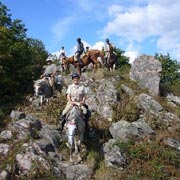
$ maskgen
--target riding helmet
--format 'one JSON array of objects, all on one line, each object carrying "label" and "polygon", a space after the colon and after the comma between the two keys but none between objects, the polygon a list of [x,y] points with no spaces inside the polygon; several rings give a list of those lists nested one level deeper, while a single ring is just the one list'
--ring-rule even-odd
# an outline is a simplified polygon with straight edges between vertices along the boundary
[{"label": "riding helmet", "polygon": [[52,58],[53,57],[48,57],[46,60],[46,62],[51,61],[53,61]]},{"label": "riding helmet", "polygon": [[72,79],[76,78],[80,78],[79,74],[77,73],[73,73],[72,75]]},{"label": "riding helmet", "polygon": [[77,42],[80,42],[81,40],[81,38],[77,38]]},{"label": "riding helmet", "polygon": [[109,39],[107,37],[106,42],[109,42]]}]

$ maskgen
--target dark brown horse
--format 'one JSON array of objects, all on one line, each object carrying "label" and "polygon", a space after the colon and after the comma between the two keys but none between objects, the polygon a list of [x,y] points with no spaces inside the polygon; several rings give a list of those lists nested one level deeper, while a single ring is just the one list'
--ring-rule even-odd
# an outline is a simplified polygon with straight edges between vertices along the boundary
[{"label": "dark brown horse", "polygon": [[[104,63],[104,55],[103,51],[97,50],[91,49],[93,50],[89,50],[81,59],[82,60],[82,64],[81,66],[77,60],[76,62],[74,56],[64,58],[63,61],[63,65],[64,69],[67,69],[69,64],[75,65],[73,66],[76,68],[77,68],[79,74],[81,75],[82,69],[84,67],[90,64],[91,62],[93,65],[93,67],[94,71],[98,69],[102,63],[103,65]],[[101,61],[100,63],[99,59],[100,57]]]},{"label": "dark brown horse", "polygon": [[110,45],[110,47],[108,48],[110,48],[107,61],[107,66],[110,71],[115,71],[116,66],[117,62],[117,56],[115,52],[112,50],[114,49],[112,45]]}]

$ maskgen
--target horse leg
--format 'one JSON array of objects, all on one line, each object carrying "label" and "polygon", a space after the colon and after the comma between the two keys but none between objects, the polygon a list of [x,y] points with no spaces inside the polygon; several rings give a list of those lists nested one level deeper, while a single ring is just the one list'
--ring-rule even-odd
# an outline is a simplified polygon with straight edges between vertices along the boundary
[{"label": "horse leg", "polygon": [[44,101],[44,96],[42,95],[40,95],[40,105],[42,105]]},{"label": "horse leg", "polygon": [[40,86],[36,85],[34,85],[35,96],[38,97],[38,93],[39,89]]},{"label": "horse leg", "polygon": [[94,64],[93,67],[93,72],[96,72],[97,66],[97,64]]},{"label": "horse leg", "polygon": [[116,65],[117,64],[113,64],[113,71],[115,71]]},{"label": "horse leg", "polygon": [[73,162],[73,158],[72,155],[73,151],[73,147],[71,145],[70,147],[70,162]]},{"label": "horse leg", "polygon": [[70,157],[69,161],[72,162],[73,162],[73,155],[72,157],[73,151],[73,143],[72,145],[69,141],[69,136],[68,138],[68,143],[67,141],[66,145],[69,149]]},{"label": "horse leg", "polygon": [[68,141],[66,145],[67,145],[70,150],[70,162],[73,162],[72,153],[73,153],[73,149],[75,142],[75,128],[77,128],[73,125],[68,124],[67,131],[68,129],[67,135],[68,133]]},{"label": "horse leg", "polygon": [[75,152],[77,155],[79,151],[79,150],[78,137],[76,135],[74,139]]},{"label": "horse leg", "polygon": [[75,142],[74,140],[75,144],[74,142],[75,148],[75,152],[77,156],[77,162],[75,163],[80,163],[82,160],[80,153],[81,145],[81,139],[77,138],[79,137],[77,135],[75,138]]},{"label": "horse leg", "polygon": [[97,69],[100,69],[101,65],[100,61],[97,65]]},{"label": "horse leg", "polygon": [[112,72],[112,68],[110,64],[109,69],[109,71]]},{"label": "horse leg", "polygon": [[81,75],[81,67],[78,66],[78,74]]}]

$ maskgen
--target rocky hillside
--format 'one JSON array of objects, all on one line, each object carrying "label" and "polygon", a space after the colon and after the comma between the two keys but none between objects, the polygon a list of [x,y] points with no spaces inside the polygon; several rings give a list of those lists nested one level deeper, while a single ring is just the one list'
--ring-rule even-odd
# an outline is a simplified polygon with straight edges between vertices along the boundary
[{"label": "rocky hillside", "polygon": [[[86,133],[84,143],[81,150],[82,162],[74,161],[72,164],[69,160],[69,150],[66,146],[67,138],[65,132],[58,132],[58,118],[66,104],[65,93],[65,87],[60,95],[56,98],[52,99],[47,103],[41,106],[39,98],[27,97],[27,101],[22,105],[16,109],[12,110],[7,128],[0,133],[0,179],[71,179],[93,179],[102,180],[111,179],[115,180],[124,179],[131,180],[176,179],[180,179],[180,97],[170,94],[166,97],[159,97],[159,88],[160,74],[162,69],[159,61],[150,56],[143,55],[137,58],[134,62],[130,70],[112,72],[102,69],[95,73],[89,72],[84,72],[81,78],[81,82],[86,87],[88,94],[87,103],[92,113],[89,124],[90,123],[92,130]],[[68,74],[65,78],[66,84],[70,84],[71,80]]]}]

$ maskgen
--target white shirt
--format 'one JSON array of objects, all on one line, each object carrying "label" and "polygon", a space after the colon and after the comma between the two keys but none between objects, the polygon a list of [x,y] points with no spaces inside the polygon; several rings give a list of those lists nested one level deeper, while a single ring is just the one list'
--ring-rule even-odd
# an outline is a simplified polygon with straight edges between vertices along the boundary
[{"label": "white shirt", "polygon": [[69,86],[66,93],[70,95],[72,101],[81,102],[86,94],[86,91],[84,86],[82,85],[77,84],[79,85],[77,85],[73,83],[74,84],[69,85]]}]

